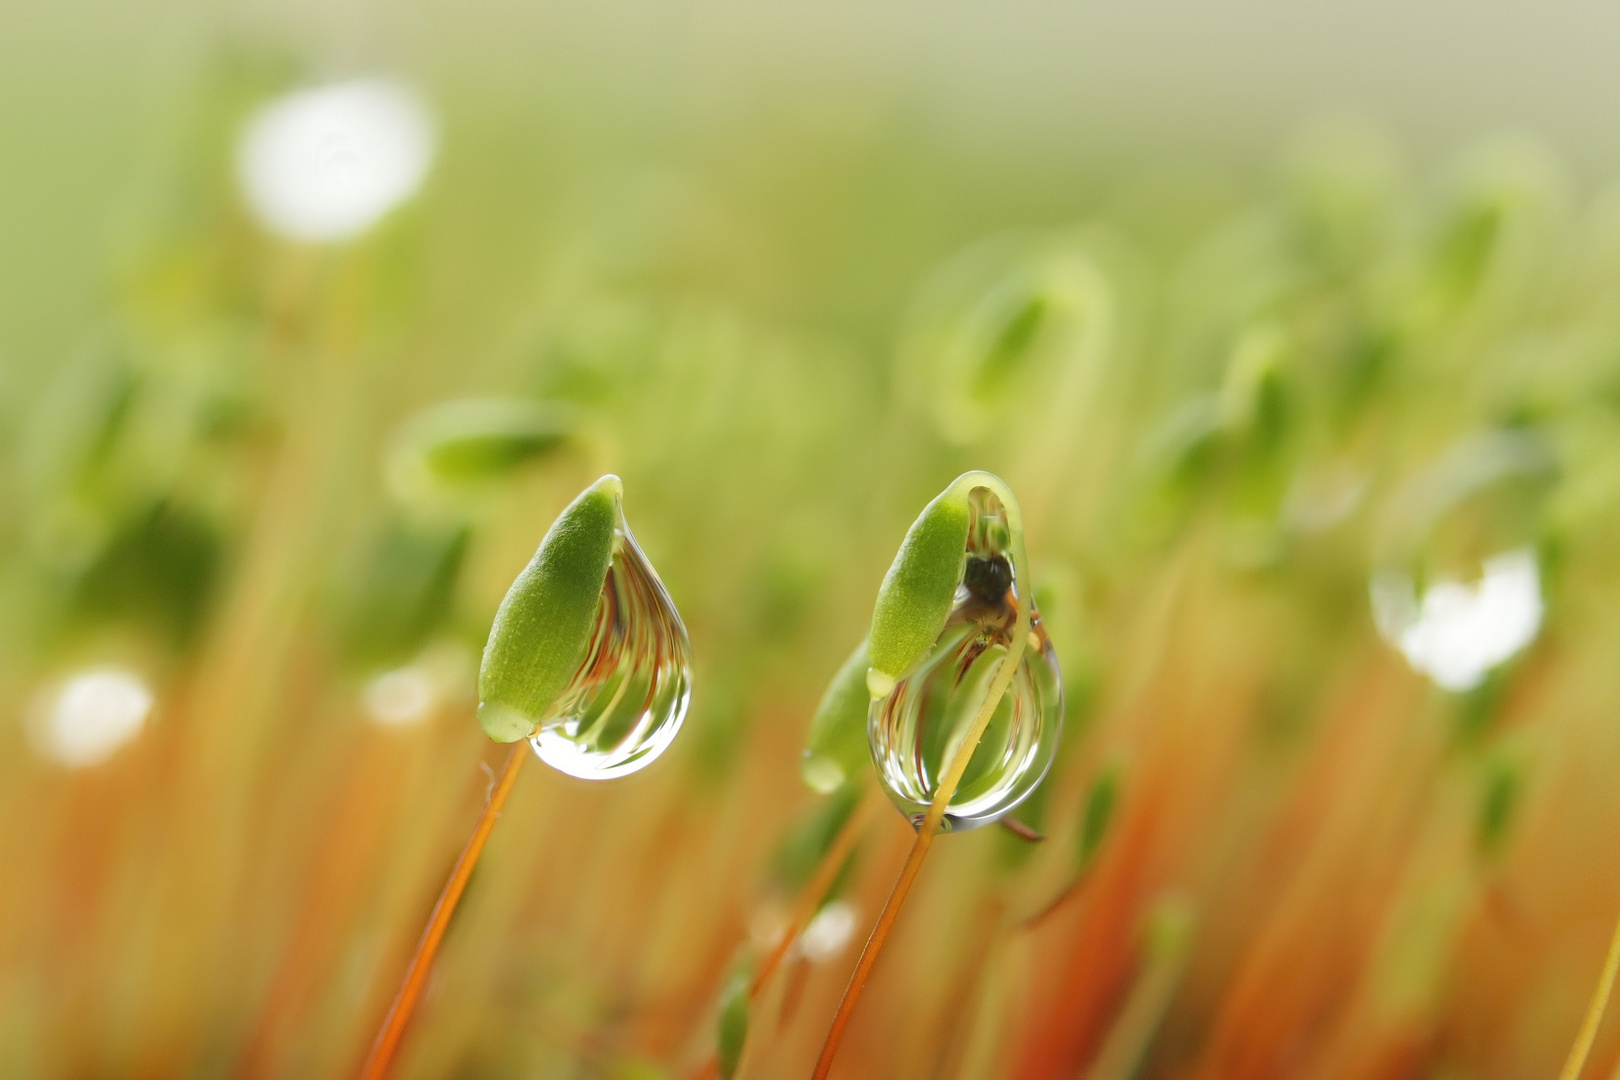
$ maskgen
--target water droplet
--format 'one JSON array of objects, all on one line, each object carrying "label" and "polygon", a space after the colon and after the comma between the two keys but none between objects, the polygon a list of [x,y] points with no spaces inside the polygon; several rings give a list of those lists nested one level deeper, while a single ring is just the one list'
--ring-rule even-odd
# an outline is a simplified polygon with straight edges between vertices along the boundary
[{"label": "water droplet", "polygon": [[365,712],[374,722],[387,727],[409,727],[427,721],[447,700],[470,693],[472,678],[470,658],[462,647],[448,642],[441,642],[431,647],[409,665],[382,672],[369,680],[362,690],[361,699]]},{"label": "water droplet", "polygon": [[1485,559],[1483,575],[1474,586],[1443,579],[1430,585],[1419,598],[1411,578],[1388,570],[1374,577],[1370,591],[1375,617],[1380,633],[1401,651],[1412,667],[1453,693],[1470,690],[1481,683],[1489,671],[1525,648],[1538,634],[1543,614],[1539,571],[1533,550],[1524,548]]},{"label": "water droplet", "polygon": [[1395,495],[1368,590],[1379,634],[1403,653],[1411,667],[1448,691],[1463,693],[1479,686],[1489,672],[1526,648],[1539,634],[1544,613],[1541,574],[1535,548],[1543,505],[1556,480],[1555,457],[1540,435],[1516,431],[1488,431],[1460,441],[1416,475]]},{"label": "water droplet", "polygon": [[[988,489],[971,492],[973,516],[963,573],[945,628],[929,653],[884,697],[871,703],[868,733],[880,780],[892,801],[914,821],[920,821],[980,707],[1009,648],[1021,597],[1008,553],[1010,541],[1005,509]],[[944,828],[963,829],[991,823],[1010,812],[1037,787],[1050,765],[1062,730],[1063,686],[1057,661],[1038,612],[1031,601],[1029,636],[1013,681],[994,711],[947,810]]]},{"label": "water droplet", "polygon": [[674,739],[687,713],[691,688],[690,649],[686,630],[664,586],[636,542],[620,510],[615,532],[613,556],[598,602],[584,658],[571,683],[541,722],[530,742],[539,758],[564,773],[586,779],[607,779],[632,773],[651,763]]}]

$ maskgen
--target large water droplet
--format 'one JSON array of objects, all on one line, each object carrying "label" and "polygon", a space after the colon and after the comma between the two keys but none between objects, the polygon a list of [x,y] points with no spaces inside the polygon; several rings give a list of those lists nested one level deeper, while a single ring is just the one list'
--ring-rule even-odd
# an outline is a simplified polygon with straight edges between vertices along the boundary
[{"label": "large water droplet", "polygon": [[690,647],[684,626],[665,588],[635,540],[621,513],[614,534],[614,554],[598,601],[586,654],[571,683],[541,722],[530,743],[541,760],[567,774],[586,779],[607,779],[632,773],[651,763],[674,739],[686,715],[691,695]]},{"label": "large water droplet", "polygon": [[[963,573],[946,626],[930,652],[884,697],[871,703],[867,732],[880,780],[892,801],[915,822],[921,820],[981,706],[1010,645],[1021,597],[1008,552],[1010,537],[1004,507],[986,488],[971,492],[973,515]],[[1037,787],[1050,766],[1060,737],[1063,712],[1063,686],[1056,657],[1032,600],[1028,638],[1012,683],[996,707],[947,810],[944,829],[964,829],[992,823],[1012,810]]]}]

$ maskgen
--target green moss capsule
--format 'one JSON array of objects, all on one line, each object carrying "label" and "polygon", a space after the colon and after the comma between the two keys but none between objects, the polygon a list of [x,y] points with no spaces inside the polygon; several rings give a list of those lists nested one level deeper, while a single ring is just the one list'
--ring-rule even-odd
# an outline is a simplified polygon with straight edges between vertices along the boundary
[{"label": "green moss capsule", "polygon": [[868,689],[873,697],[882,697],[932,647],[946,623],[962,573],[971,516],[967,491],[957,482],[928,504],[911,527],[879,589],[868,643],[869,661]]},{"label": "green moss capsule", "polygon": [[563,511],[505,597],[494,620],[480,672],[478,717],[487,735],[505,743],[528,737],[542,760],[571,775],[594,779],[623,775],[645,766],[666,748],[682,724],[690,702],[690,650],[685,629],[666,590],[634,540],[622,512],[622,484],[611,474],[596,482]]},{"label": "green moss capsule", "polygon": [[942,799],[945,829],[971,828],[1000,820],[1036,789],[1051,764],[1062,728],[1063,692],[1060,669],[1030,592],[1019,509],[1007,484],[987,472],[969,472],[926,507],[908,535],[880,592],[870,640],[868,743],[879,781],[892,802],[916,824]]}]

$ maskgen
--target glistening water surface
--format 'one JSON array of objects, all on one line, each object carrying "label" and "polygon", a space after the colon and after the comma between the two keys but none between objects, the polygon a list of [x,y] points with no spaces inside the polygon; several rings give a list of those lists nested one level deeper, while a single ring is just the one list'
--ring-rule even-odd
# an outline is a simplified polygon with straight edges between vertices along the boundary
[{"label": "glistening water surface", "polygon": [[570,775],[586,779],[606,779],[632,773],[651,763],[674,739],[687,713],[691,691],[690,648],[686,630],[665,588],[634,539],[621,511],[615,533],[613,557],[600,594],[584,659],[571,682],[530,741],[536,753],[546,763]]},{"label": "glistening water surface", "polygon": [[[1026,602],[1013,568],[1005,508],[990,491],[980,488],[971,493],[972,518],[961,578],[946,626],[933,647],[887,696],[871,703],[868,737],[881,782],[892,801],[914,821],[921,821],[1009,652],[1020,603]],[[1064,705],[1062,680],[1055,654],[1032,600],[1027,642],[1012,682],[997,705],[948,807],[944,828],[961,829],[992,823],[1007,814],[1034,790],[1050,766],[1060,737]]]}]

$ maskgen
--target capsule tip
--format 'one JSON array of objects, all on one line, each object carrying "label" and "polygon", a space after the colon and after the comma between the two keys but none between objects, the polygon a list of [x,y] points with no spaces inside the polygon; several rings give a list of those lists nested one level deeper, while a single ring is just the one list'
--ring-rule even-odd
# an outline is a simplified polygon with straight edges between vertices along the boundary
[{"label": "capsule tip", "polygon": [[604,494],[611,498],[615,504],[622,503],[623,493],[623,483],[620,477],[615,474],[610,473],[604,475],[591,485],[587,492]]},{"label": "capsule tip", "polygon": [[520,711],[505,705],[486,701],[479,704],[477,711],[478,720],[485,733],[494,741],[504,743],[516,742],[528,737],[533,731],[534,721]]},{"label": "capsule tip", "polygon": [[888,696],[895,686],[897,681],[895,677],[874,668],[869,668],[866,677],[866,683],[870,696],[874,699],[881,699]]}]

